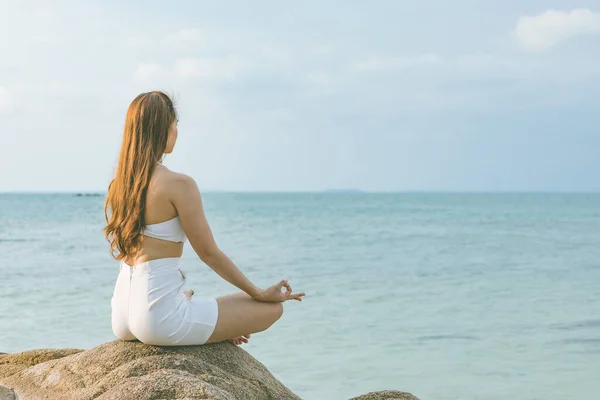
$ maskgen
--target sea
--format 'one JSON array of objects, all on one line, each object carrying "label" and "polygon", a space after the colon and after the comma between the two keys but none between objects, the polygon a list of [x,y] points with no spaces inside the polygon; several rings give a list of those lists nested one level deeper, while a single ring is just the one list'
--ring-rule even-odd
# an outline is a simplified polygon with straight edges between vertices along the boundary
[{"label": "sea", "polygon": [[[301,193],[208,193],[203,194],[205,212],[219,246],[255,284],[265,287],[287,278],[295,291],[306,291],[304,302],[286,302],[283,317],[267,331],[254,335],[243,348],[265,365],[272,374],[303,399],[345,399],[372,391],[390,389],[410,392],[422,399],[547,400],[600,400],[600,193],[367,193],[345,192]],[[88,349],[116,339],[111,330],[110,301],[119,269],[103,236],[105,194],[0,194],[0,352],[12,353],[41,348],[73,348]],[[195,296],[214,297],[239,291],[202,263],[187,242],[183,255],[183,267]]]}]

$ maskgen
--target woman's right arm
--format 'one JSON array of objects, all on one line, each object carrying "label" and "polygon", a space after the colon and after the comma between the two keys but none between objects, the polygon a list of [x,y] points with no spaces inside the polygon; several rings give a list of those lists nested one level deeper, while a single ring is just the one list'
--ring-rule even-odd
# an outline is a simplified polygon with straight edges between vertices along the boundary
[{"label": "woman's right arm", "polygon": [[[184,174],[177,174],[169,193],[173,204],[177,210],[184,231],[191,245],[202,261],[224,279],[249,295],[256,300],[263,301],[277,301],[296,300],[301,301],[304,293],[292,294],[292,289],[286,280],[282,280],[278,283],[264,290],[257,287],[247,278],[233,262],[217,245],[205,215],[200,192],[194,179]],[[286,293],[281,292],[282,287],[286,287]]]},{"label": "woman's right arm", "polygon": [[200,192],[194,179],[184,174],[178,174],[170,194],[171,200],[177,211],[184,231],[191,245],[201,260],[225,280],[257,300],[260,296],[261,290],[250,281],[224,252],[217,245],[205,215]]}]

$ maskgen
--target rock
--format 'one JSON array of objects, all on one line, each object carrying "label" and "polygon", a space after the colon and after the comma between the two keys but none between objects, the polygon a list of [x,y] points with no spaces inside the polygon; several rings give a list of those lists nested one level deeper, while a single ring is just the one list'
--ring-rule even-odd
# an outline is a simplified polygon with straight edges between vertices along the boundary
[{"label": "rock", "polygon": [[43,399],[102,400],[205,399],[223,400],[242,399],[300,399],[273,376],[263,365],[244,350],[228,342],[198,346],[182,346],[166,347],[146,345],[137,341],[130,342],[115,340],[85,351],[74,349],[44,349],[0,356],[0,383],[13,389],[23,399],[39,400]]},{"label": "rock", "polygon": [[12,375],[17,372],[34,365],[42,363],[46,361],[64,357],[76,353],[83,351],[79,349],[37,349],[39,350],[24,351],[26,352],[11,354],[4,354],[0,355],[0,379]]},{"label": "rock", "polygon": [[372,392],[350,399],[351,400],[419,400],[418,398],[409,393],[397,391],[380,391],[376,392]]},{"label": "rock", "polygon": [[[167,347],[146,345],[138,341],[128,341],[115,340],[88,350],[72,349],[47,349],[33,350],[20,353],[0,355],[0,400],[48,400],[52,399],[81,400],[147,400],[170,399],[237,400],[270,399],[275,400],[300,399],[273,376],[266,367],[241,348],[226,342],[199,346],[183,346]],[[350,400],[419,400],[408,393],[393,391],[380,391],[363,395]]]}]

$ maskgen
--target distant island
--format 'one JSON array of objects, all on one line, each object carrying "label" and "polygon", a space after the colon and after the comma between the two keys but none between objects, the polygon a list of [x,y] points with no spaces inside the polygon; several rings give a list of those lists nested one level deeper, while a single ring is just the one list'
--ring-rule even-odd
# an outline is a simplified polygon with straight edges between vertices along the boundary
[{"label": "distant island", "polygon": [[72,196],[79,197],[100,197],[104,195],[100,193],[99,193],[76,193]]}]

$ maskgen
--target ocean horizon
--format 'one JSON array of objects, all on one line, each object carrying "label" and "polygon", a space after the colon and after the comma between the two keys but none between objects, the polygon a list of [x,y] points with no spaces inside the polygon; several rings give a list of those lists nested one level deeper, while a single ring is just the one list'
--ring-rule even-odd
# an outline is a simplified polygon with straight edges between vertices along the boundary
[{"label": "ocean horizon", "polygon": [[[600,194],[600,190],[562,190],[558,189],[546,190],[378,190],[356,189],[324,189],[304,190],[300,189],[294,190],[259,190],[231,189],[227,190],[223,189],[205,189],[199,188],[201,193],[214,194],[329,194],[333,195],[338,194],[356,194],[375,195],[379,194],[390,195],[417,195],[421,194],[428,195],[507,195],[531,194],[534,195],[543,194],[550,195],[555,194],[559,195],[568,194]],[[67,190],[63,191],[0,191],[0,195],[54,195],[52,194],[66,195],[71,194],[76,195],[80,194],[85,195],[107,195],[107,190]]]}]

